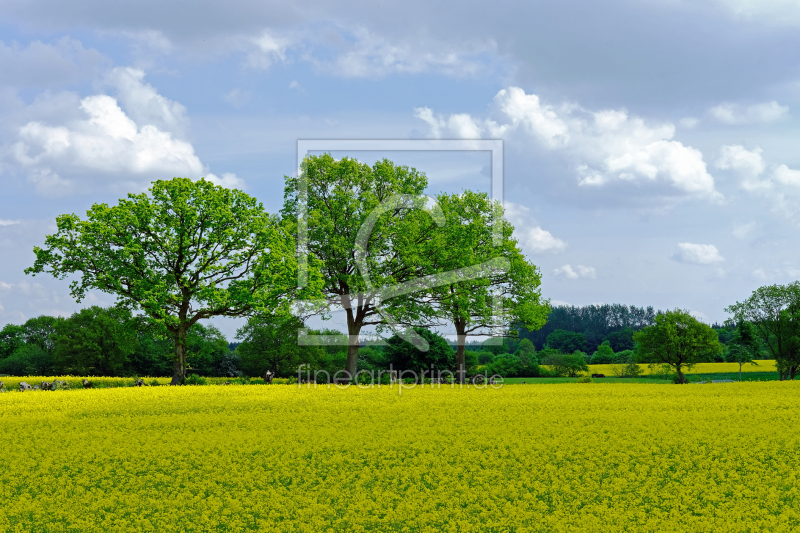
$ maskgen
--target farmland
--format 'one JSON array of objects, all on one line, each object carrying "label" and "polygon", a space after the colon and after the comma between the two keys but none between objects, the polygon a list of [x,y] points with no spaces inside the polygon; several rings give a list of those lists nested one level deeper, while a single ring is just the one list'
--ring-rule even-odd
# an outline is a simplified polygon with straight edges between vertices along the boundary
[{"label": "farmland", "polygon": [[98,389],[0,395],[4,449],[0,467],[1,529],[11,531],[583,531],[792,531],[799,526],[797,476],[800,462],[800,411],[795,400],[800,389],[796,381],[687,387],[640,385],[571,384],[493,389],[393,389],[205,386]]}]

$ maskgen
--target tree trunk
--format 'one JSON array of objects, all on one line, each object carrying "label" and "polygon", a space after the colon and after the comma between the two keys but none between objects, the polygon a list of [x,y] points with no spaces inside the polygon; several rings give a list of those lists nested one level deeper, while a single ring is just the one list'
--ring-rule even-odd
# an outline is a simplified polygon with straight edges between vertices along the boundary
[{"label": "tree trunk", "polygon": [[739,363],[740,369],[740,383],[742,380],[742,368],[743,364],[741,363]]},{"label": "tree trunk", "polygon": [[358,355],[359,347],[358,338],[362,325],[361,320],[357,320],[354,316],[353,309],[347,309],[348,335],[348,345],[346,366],[345,370],[349,373],[349,376],[352,380],[356,375],[358,363]]},{"label": "tree trunk", "polygon": [[676,365],[676,371],[679,379],[679,383],[681,384],[685,384],[688,382],[687,381],[684,375],[681,370],[681,365]]},{"label": "tree trunk", "polygon": [[456,381],[460,384],[464,384],[466,378],[465,355],[465,351],[466,333],[465,335],[463,324],[456,324],[457,336],[456,367]]},{"label": "tree trunk", "polygon": [[185,379],[186,373],[186,344],[187,330],[180,326],[174,334],[175,349],[174,362],[174,370],[171,385],[182,385]]}]

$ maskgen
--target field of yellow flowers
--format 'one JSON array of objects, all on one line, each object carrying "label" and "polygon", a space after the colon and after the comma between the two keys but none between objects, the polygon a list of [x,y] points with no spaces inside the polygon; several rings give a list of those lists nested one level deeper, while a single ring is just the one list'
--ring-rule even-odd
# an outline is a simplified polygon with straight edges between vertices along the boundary
[{"label": "field of yellow flowers", "polygon": [[606,531],[795,531],[800,525],[800,382],[744,383],[683,386],[576,384],[502,387],[498,390],[416,388],[399,393],[390,387],[333,389],[290,386],[205,386],[124,388],[0,394],[2,449],[0,456],[0,531],[296,531],[300,532],[389,531],[449,532]]},{"label": "field of yellow flowers", "polygon": [[[715,363],[700,363],[696,364],[689,369],[683,369],[685,374],[739,373],[739,365],[736,363]],[[745,364],[742,367],[742,373],[769,372],[777,372],[776,362],[773,360],[758,360],[757,365]],[[602,373],[608,376],[613,376],[614,365],[608,364],[602,365],[589,365],[589,374],[596,373]],[[651,375],[653,370],[648,364],[638,364],[642,376]],[[654,370],[661,370],[659,367]]]}]

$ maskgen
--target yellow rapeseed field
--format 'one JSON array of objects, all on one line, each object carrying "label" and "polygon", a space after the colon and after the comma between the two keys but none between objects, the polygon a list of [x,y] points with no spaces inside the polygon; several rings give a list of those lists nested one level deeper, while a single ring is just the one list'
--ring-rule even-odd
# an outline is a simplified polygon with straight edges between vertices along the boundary
[{"label": "yellow rapeseed field", "polygon": [[157,531],[408,532],[657,531],[694,532],[795,531],[800,525],[800,382],[744,383],[704,385],[570,384],[504,387],[498,390],[416,388],[399,394],[395,388],[306,389],[295,386],[209,386],[124,388],[0,394],[2,449],[0,456],[0,531]]},{"label": "yellow rapeseed field", "polygon": [[[735,373],[739,373],[739,367],[738,363],[698,363],[690,369],[684,371],[685,374]],[[777,372],[776,365],[774,360],[759,360],[756,365],[746,364],[742,366],[742,373],[759,372]],[[602,373],[608,376],[614,376],[613,365],[589,365],[589,373]],[[648,375],[651,373],[649,365],[645,364],[639,364],[643,375]]]}]

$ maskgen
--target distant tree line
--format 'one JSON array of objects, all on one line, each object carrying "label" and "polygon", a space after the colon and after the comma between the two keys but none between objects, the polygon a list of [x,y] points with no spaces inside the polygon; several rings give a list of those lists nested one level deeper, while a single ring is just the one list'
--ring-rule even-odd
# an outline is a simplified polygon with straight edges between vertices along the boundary
[{"label": "distant tree line", "polygon": [[[778,313],[776,318],[781,328],[742,320],[711,327],[699,322],[686,311],[656,312],[651,325],[636,330],[627,326],[609,331],[593,351],[585,333],[556,328],[548,334],[541,349],[522,334],[468,342],[464,354],[466,373],[520,377],[576,376],[588,370],[588,364],[612,365],[613,373],[621,377],[637,377],[640,363],[672,366],[678,381],[684,382],[683,370],[700,361],[733,362],[741,365],[763,358],[776,358],[778,345],[787,347],[783,357],[792,356],[800,345],[796,317]],[[104,308],[92,306],[65,318],[42,315],[20,325],[6,324],[0,332],[0,374],[27,375],[169,376],[173,369],[174,337],[158,331],[152,324],[116,307]],[[297,331],[305,325],[298,318],[273,315],[254,315],[237,331],[236,342],[229,342],[216,327],[194,324],[187,333],[187,373],[205,376],[263,376],[267,370],[280,377],[295,376],[326,379],[347,368],[348,337],[336,330],[309,331],[309,344],[299,345]],[[429,343],[428,351],[421,351],[396,334],[383,343],[361,343],[358,350],[358,368],[362,371],[410,370],[430,377],[432,372],[453,372],[457,367],[457,346],[429,328],[417,327],[414,331]],[[592,316],[599,308],[615,306],[595,306],[588,312],[573,306],[560,316]],[[779,359],[779,368],[787,368],[782,377],[791,379],[791,365]]]},{"label": "distant tree line", "polygon": [[[28,320],[20,325],[6,324],[0,332],[0,374],[19,375],[84,375],[107,376],[148,376],[161,377],[171,375],[173,366],[174,338],[158,330],[140,318],[116,307],[106,308],[94,306],[81,310],[66,318],[43,315]],[[209,376],[238,375],[237,353],[231,351],[225,338],[217,328],[210,325],[194,324],[187,336],[188,363],[194,373]]]},{"label": "distant tree line", "polygon": [[581,351],[594,352],[603,341],[609,341],[615,350],[632,349],[632,336],[634,332],[652,324],[657,313],[652,306],[645,307],[629,306],[619,304],[605,304],[601,305],[575,306],[555,306],[551,308],[546,324],[537,330],[529,331],[522,325],[517,326],[520,338],[528,338],[539,351],[548,343],[548,337],[557,330],[582,334],[585,343],[580,346]]}]

